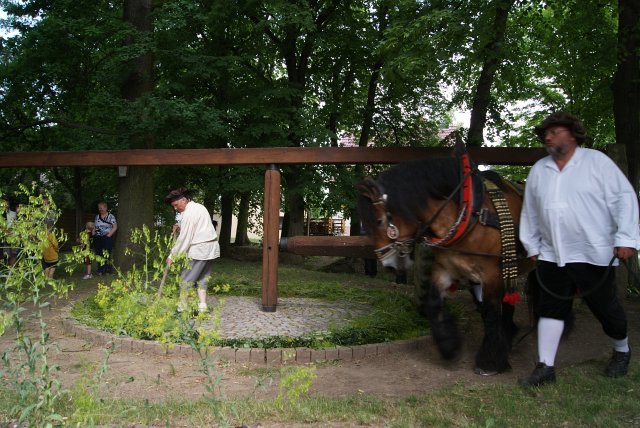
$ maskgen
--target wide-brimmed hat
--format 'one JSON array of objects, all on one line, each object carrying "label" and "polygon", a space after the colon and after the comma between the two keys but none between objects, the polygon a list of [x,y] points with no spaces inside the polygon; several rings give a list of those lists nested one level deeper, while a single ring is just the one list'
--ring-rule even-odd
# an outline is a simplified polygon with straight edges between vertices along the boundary
[{"label": "wide-brimmed hat", "polygon": [[579,146],[586,140],[586,131],[581,121],[571,114],[562,111],[553,113],[543,120],[539,125],[535,126],[534,131],[539,138],[544,142],[544,136],[547,129],[553,126],[563,126],[569,129]]}]

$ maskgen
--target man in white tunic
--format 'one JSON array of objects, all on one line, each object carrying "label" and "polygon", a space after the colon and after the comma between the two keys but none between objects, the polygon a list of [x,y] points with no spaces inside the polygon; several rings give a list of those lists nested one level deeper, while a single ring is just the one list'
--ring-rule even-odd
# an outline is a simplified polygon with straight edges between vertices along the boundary
[{"label": "man in white tunic", "polygon": [[520,220],[520,238],[528,254],[536,262],[541,283],[538,328],[538,362],[532,374],[520,380],[520,384],[526,387],[555,382],[554,362],[564,326],[564,320],[572,309],[573,296],[578,291],[613,343],[613,353],[605,372],[608,377],[624,376],[627,372],[631,353],[628,343],[626,315],[616,295],[615,270],[608,267],[612,261],[614,265],[635,255],[639,245],[638,200],[633,188],[622,172],[610,158],[598,151],[581,147],[586,135],[583,125],[578,119],[567,113],[559,112],[549,115],[534,131],[544,143],[549,155],[535,163],[527,178],[523,209]]},{"label": "man in white tunic", "polygon": [[185,310],[187,305],[186,296],[190,286],[196,285],[199,300],[198,311],[203,312],[208,311],[207,302],[207,282],[213,267],[213,260],[221,255],[216,232],[210,214],[204,206],[191,200],[190,191],[184,188],[172,190],[165,198],[165,201],[171,205],[177,212],[182,214],[180,223],[179,234],[166,260],[167,264],[171,264],[178,254],[186,254],[190,263],[189,267],[183,270],[181,274],[181,295],[178,307],[179,312]]}]

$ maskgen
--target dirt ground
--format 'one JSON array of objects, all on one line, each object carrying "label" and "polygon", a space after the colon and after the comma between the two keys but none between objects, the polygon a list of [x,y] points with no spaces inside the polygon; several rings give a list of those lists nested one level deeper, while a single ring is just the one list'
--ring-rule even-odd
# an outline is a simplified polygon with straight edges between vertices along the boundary
[{"label": "dirt ground", "polygon": [[[382,398],[393,399],[426,392],[454,383],[477,384],[516,383],[517,378],[529,373],[533,368],[536,353],[535,334],[530,334],[514,347],[511,357],[512,371],[487,378],[473,373],[473,357],[481,338],[480,317],[473,309],[468,292],[459,292],[454,298],[465,306],[465,320],[461,325],[465,343],[462,357],[456,362],[443,361],[429,341],[424,349],[385,356],[374,356],[347,362],[327,362],[316,365],[317,378],[312,388],[312,394],[330,396],[345,396],[360,393],[373,394]],[[108,370],[100,394],[109,397],[127,399],[147,399],[154,402],[172,398],[177,399],[199,398],[206,393],[205,386],[207,378],[201,371],[197,360],[176,356],[158,356],[117,351],[110,356]],[[92,378],[102,363],[105,353],[102,347],[64,334],[60,321],[62,309],[87,295],[90,290],[72,292],[68,299],[58,302],[45,312],[52,339],[58,347],[50,355],[50,362],[61,366],[57,375],[68,389],[83,376]],[[576,300],[576,326],[572,335],[561,343],[556,364],[560,381],[563,368],[594,359],[601,360],[604,364],[611,351],[610,343],[586,307]],[[224,397],[274,397],[277,393],[277,370],[267,371],[250,370],[267,366],[235,363],[217,365],[215,372],[221,376],[220,389]],[[630,323],[630,344],[640,343],[640,300],[636,298],[624,300]],[[529,322],[525,304],[520,302],[516,311],[516,319],[522,330],[526,330]],[[260,384],[267,384],[270,376],[274,383],[268,388],[257,387],[258,374],[267,372]],[[9,331],[0,340],[0,350],[7,347],[12,338]]]}]

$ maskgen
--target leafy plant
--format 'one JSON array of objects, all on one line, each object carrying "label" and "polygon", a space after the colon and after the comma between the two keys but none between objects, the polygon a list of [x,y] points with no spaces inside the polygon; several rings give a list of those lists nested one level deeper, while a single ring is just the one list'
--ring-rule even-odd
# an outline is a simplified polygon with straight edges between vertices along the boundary
[{"label": "leafy plant", "polygon": [[[0,266],[0,303],[0,334],[5,335],[9,330],[16,335],[13,344],[2,353],[2,367],[0,374],[17,392],[19,399],[11,411],[18,421],[32,426],[51,426],[60,424],[64,421],[58,412],[58,408],[66,393],[57,379],[52,374],[60,369],[57,365],[49,363],[48,356],[54,346],[49,339],[48,327],[43,316],[43,309],[48,308],[50,299],[65,296],[73,284],[46,277],[41,262],[43,249],[48,245],[48,234],[45,220],[55,220],[60,215],[54,203],[48,203],[49,195],[38,195],[34,190],[20,185],[20,196],[29,203],[23,205],[14,221],[8,225],[5,216],[0,217],[0,241],[16,252],[15,263],[5,259]],[[74,257],[83,257],[87,254],[78,249],[73,255],[60,261],[59,265],[68,270],[72,269]],[[57,229],[54,233],[58,242],[62,245],[67,238]],[[32,325],[38,326],[35,333],[28,328]]]},{"label": "leafy plant", "polygon": [[108,359],[115,350],[114,342],[110,342],[105,348],[105,355],[102,363],[99,369],[91,375],[89,368],[83,375],[74,385],[70,393],[74,411],[70,420],[78,426],[95,426],[96,423],[95,416],[100,406],[99,400],[97,397],[98,392],[104,377],[108,370]]},{"label": "leafy plant", "polygon": [[291,403],[296,403],[299,399],[307,397],[310,389],[314,381],[317,377],[315,370],[315,366],[286,366],[281,369],[280,374],[281,375],[278,394],[275,401],[276,405],[281,406],[286,398]]}]

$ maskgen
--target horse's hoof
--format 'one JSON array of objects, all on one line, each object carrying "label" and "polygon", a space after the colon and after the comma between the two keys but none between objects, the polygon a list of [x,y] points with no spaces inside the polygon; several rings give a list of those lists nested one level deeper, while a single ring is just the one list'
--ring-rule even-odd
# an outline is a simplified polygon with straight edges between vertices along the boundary
[{"label": "horse's hoof", "polygon": [[474,373],[478,375],[485,376],[493,376],[498,374],[501,372],[495,371],[490,371],[482,369],[482,368],[477,367],[475,368],[474,369]]}]

